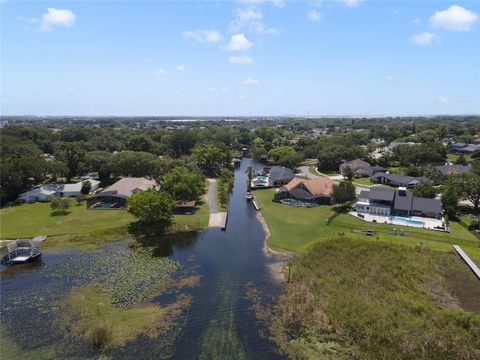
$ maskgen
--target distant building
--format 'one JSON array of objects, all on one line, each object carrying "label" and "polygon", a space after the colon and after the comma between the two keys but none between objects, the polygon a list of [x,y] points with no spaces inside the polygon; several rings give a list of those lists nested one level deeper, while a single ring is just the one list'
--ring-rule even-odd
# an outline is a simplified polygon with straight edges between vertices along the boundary
[{"label": "distant building", "polygon": [[419,216],[440,219],[442,210],[441,201],[437,199],[420,198],[415,196],[404,188],[400,188],[396,190],[383,188],[373,188],[369,191],[362,191],[358,197],[358,201],[355,205],[355,211],[360,214],[365,214],[387,216]]},{"label": "distant building", "polygon": [[98,189],[100,184],[100,181],[91,179],[87,179],[79,182],[78,183],[68,184],[59,185],[57,189],[57,195],[61,197],[73,197],[80,196],[82,195],[81,190],[83,186],[84,183],[88,181],[91,185],[91,189],[90,192],[92,192]]},{"label": "distant building", "polygon": [[388,145],[387,150],[392,151],[397,147],[403,145],[411,146],[418,145],[418,143],[412,142],[392,142]]},{"label": "distant building", "polygon": [[391,185],[397,187],[407,187],[409,188],[414,187],[426,181],[421,178],[413,177],[402,174],[393,173],[385,172],[378,172],[371,177],[372,181],[383,184],[387,185]]},{"label": "distant building", "polygon": [[461,153],[465,154],[468,153],[472,153],[476,150],[480,148],[480,144],[475,144],[459,143],[456,143],[452,144],[449,150],[450,152],[455,153]]},{"label": "distant building", "polygon": [[159,190],[160,186],[155,180],[151,179],[143,178],[125,177],[95,195],[86,202],[89,208],[101,209],[118,208],[125,207],[129,198],[135,193],[153,188],[154,189]]},{"label": "distant building", "polygon": [[38,185],[30,190],[19,195],[19,199],[24,201],[28,203],[33,203],[37,201],[46,201],[56,196],[56,190],[54,187],[50,187],[45,185]]},{"label": "distant building", "polygon": [[339,167],[339,173],[343,175],[348,167],[354,171],[354,172],[360,168],[370,167],[370,164],[367,162],[357,158],[357,159],[352,160],[343,162]]},{"label": "distant building", "polygon": [[320,177],[313,179],[305,179],[295,178],[287,184],[280,187],[278,193],[275,194],[274,199],[278,201],[285,199],[293,199],[311,203],[332,205],[332,195],[334,182],[329,177]]},{"label": "distant building", "polygon": [[467,173],[471,171],[471,167],[467,165],[451,164],[447,165],[437,166],[435,168],[439,170],[444,176],[448,176]]}]

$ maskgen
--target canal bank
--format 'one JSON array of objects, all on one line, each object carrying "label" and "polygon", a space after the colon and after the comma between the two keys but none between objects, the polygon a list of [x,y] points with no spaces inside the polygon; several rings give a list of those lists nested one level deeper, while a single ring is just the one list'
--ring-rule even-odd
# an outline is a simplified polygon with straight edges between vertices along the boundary
[{"label": "canal bank", "polygon": [[[274,346],[259,332],[265,332],[257,320],[247,293],[250,288],[257,288],[263,299],[270,299],[281,291],[281,284],[271,276],[271,266],[277,262],[275,257],[264,255],[265,234],[254,208],[245,199],[247,179],[246,168],[256,164],[245,158],[235,172],[234,188],[230,198],[228,225],[225,232],[215,227],[199,233],[191,233],[168,236],[153,236],[139,240],[138,247],[149,249],[151,256],[179,263],[179,276],[198,276],[198,285],[182,288],[181,293],[191,299],[173,328],[157,337],[139,336],[120,347],[112,346],[103,351],[104,356],[117,359],[172,359],[278,359]],[[107,272],[122,271],[110,266],[113,253],[117,261],[135,253],[135,248],[129,248],[127,242],[115,242],[92,252],[46,250],[42,261],[34,265],[17,267],[13,270],[2,271],[1,290],[2,334],[12,341],[20,358],[55,359],[95,358],[99,355],[87,340],[70,331],[76,324],[63,324],[62,328],[58,327],[61,311],[59,305],[74,289],[88,287],[94,279],[101,284],[106,280],[96,277],[101,271],[110,284],[114,278]],[[169,306],[179,291],[173,290],[152,299],[151,303],[161,306]],[[106,260],[104,267],[93,266]]]}]

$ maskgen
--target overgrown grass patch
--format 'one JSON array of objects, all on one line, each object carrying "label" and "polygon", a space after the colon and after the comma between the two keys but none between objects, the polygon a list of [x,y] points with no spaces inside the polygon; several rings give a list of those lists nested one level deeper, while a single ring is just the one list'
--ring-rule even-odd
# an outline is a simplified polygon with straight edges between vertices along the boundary
[{"label": "overgrown grass patch", "polygon": [[[463,278],[473,276],[461,261],[453,255],[432,251],[424,246],[412,248],[375,241],[367,242],[355,239],[336,239],[318,243],[294,265],[292,280],[285,288],[284,294],[279,297],[271,313],[271,328],[273,337],[283,352],[295,359],[317,358],[422,359],[477,359],[480,355],[480,315],[460,309],[459,300],[453,296],[445,278],[446,271],[461,273]],[[480,284],[473,282],[477,292],[480,297]]]}]

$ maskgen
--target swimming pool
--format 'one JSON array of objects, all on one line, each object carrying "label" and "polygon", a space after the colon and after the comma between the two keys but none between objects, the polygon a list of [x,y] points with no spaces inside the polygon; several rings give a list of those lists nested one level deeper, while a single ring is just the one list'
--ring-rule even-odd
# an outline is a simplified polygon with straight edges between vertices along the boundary
[{"label": "swimming pool", "polygon": [[316,205],[311,203],[298,200],[289,198],[284,199],[280,200],[281,203],[288,205],[302,207],[313,207]]},{"label": "swimming pool", "polygon": [[391,218],[391,224],[398,225],[402,225],[415,227],[419,227],[423,228],[424,226],[424,222],[419,220],[414,220],[414,219],[396,216],[395,216]]}]

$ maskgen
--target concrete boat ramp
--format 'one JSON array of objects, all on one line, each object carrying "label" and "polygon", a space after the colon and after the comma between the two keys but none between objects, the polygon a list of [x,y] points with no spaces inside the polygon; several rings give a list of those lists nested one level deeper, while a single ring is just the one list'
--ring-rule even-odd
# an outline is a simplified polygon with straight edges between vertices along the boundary
[{"label": "concrete boat ramp", "polygon": [[210,212],[209,224],[209,228],[221,228],[221,230],[225,230],[226,228],[228,216],[228,212],[219,212],[216,203],[217,184],[216,179],[208,179],[209,185],[207,196]]}]

